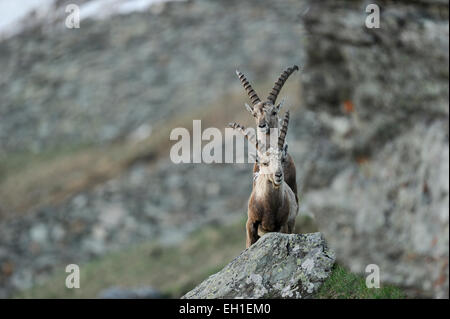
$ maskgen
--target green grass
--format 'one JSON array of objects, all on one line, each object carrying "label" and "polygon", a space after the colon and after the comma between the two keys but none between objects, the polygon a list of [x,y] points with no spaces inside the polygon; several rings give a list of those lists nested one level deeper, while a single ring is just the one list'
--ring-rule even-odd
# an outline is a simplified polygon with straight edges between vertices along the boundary
[{"label": "green grass", "polygon": [[[172,298],[178,298],[193,288],[209,276],[220,270],[242,251],[245,247],[245,218],[233,224],[222,226],[210,226],[193,233],[180,244],[173,246],[165,246],[155,242],[144,243],[128,249],[110,254],[99,259],[80,265],[80,289],[66,289],[65,284],[65,279],[67,275],[64,271],[64,266],[59,267],[47,281],[28,290],[16,294],[14,298],[96,298],[101,290],[112,286],[129,287],[151,286],[159,290],[165,295]],[[336,265],[332,274],[319,291],[317,298],[402,298],[403,294],[400,289],[390,286],[383,287],[379,289],[366,289],[364,278],[346,271],[343,267]],[[300,233],[304,233],[317,231],[314,221],[310,218],[305,216],[297,218],[296,230]]]},{"label": "green grass", "polygon": [[365,278],[361,276],[351,273],[339,264],[335,264],[332,274],[321,287],[316,297],[322,299],[398,299],[405,298],[405,294],[400,288],[390,285],[383,285],[379,288],[367,288],[365,282]]}]

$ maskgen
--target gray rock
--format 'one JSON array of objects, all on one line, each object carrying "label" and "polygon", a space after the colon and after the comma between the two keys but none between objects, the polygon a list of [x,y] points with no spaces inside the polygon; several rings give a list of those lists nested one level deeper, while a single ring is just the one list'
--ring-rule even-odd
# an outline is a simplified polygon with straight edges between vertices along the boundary
[{"label": "gray rock", "polygon": [[346,265],[354,272],[362,273],[368,264],[376,263],[380,268],[382,281],[420,290],[424,293],[438,297],[445,297],[448,292],[449,203],[449,164],[448,123],[436,122],[430,127],[420,124],[410,131],[387,144],[383,150],[362,168],[355,166],[350,167],[339,174],[334,180],[331,187],[309,193],[304,202],[313,213],[321,230],[327,237],[332,248],[336,250],[340,262]]},{"label": "gray rock", "polygon": [[211,276],[195,288],[182,297],[190,299],[219,298],[310,298],[319,288],[323,282],[329,275],[335,260],[334,252],[331,251],[320,233],[303,234],[299,235],[294,234],[269,233],[243,252],[219,272]]},{"label": "gray rock", "polygon": [[30,231],[30,236],[31,240],[35,242],[40,244],[44,244],[47,242],[48,236],[48,230],[46,225],[41,223],[34,226],[33,227]]}]

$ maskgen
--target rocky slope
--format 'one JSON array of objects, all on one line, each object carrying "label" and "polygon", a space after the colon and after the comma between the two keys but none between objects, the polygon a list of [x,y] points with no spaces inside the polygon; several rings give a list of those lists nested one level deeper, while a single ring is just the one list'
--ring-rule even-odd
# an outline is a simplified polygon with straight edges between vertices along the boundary
[{"label": "rocky slope", "polygon": [[[259,91],[271,84],[284,67],[298,63],[302,68],[289,82],[303,80],[298,90],[280,93],[291,101],[302,98],[305,106],[291,105],[291,119],[288,136],[289,149],[296,163],[302,214],[312,213],[338,260],[357,273],[363,273],[367,264],[377,263],[380,267],[382,280],[409,288],[412,296],[448,297],[448,188],[448,115],[448,2],[435,0],[405,1],[381,1],[381,29],[371,30],[364,28],[365,1],[273,1],[198,1],[168,3],[144,12],[112,17],[101,21],[85,20],[79,30],[35,28],[0,43],[0,160],[14,160],[17,153],[40,154],[68,146],[92,145],[96,147],[127,140],[129,136],[151,136],[155,122],[170,126],[173,120],[183,116],[191,120],[193,110],[220,105],[229,114],[242,110],[246,97],[234,73],[237,66],[247,73]],[[123,248],[140,241],[158,239],[168,243],[178,242],[183,235],[205,223],[218,222],[244,215],[251,186],[250,165],[174,165],[164,156],[150,166],[144,159],[106,182],[100,181],[61,203],[29,210],[19,217],[0,222],[0,297],[7,297],[16,290],[28,288],[62,265],[100,257],[109,251]],[[9,210],[0,197],[0,212]],[[162,147],[169,149],[168,139]]]},{"label": "rocky slope", "polygon": [[[284,67],[296,63],[301,64],[302,51],[296,49],[303,30],[297,23],[296,1],[268,2],[262,7],[259,1],[241,2],[186,1],[165,4],[143,12],[117,16],[102,20],[84,20],[79,30],[34,28],[0,43],[0,97],[0,159],[15,160],[14,153],[41,154],[68,146],[87,145],[101,146],[120,141],[127,143],[130,136],[151,135],[155,123],[169,125],[176,119],[186,117],[189,129],[194,116],[202,118],[202,113],[191,113],[201,107],[207,109],[212,103],[227,107],[227,113],[242,111],[246,97],[234,72],[238,65],[257,83],[273,83]],[[160,240],[165,243],[175,243],[187,233],[207,223],[218,223],[245,215],[246,201],[251,189],[251,165],[175,165],[166,156],[149,166],[148,159],[141,160],[107,182],[99,181],[61,203],[41,206],[20,215],[8,208],[0,197],[0,210],[15,218],[0,221],[0,297],[9,297],[15,290],[26,289],[44,280],[52,271],[69,263],[80,263],[145,240]],[[239,103],[228,104],[230,94],[239,94]],[[161,147],[167,151],[171,145],[167,137]],[[217,123],[221,129],[228,121],[218,119]],[[265,50],[269,42],[273,48]]]},{"label": "rocky slope", "polygon": [[[0,263],[2,272],[0,278],[0,297],[5,297],[12,291],[29,288],[34,284],[41,282],[56,268],[72,263],[78,264],[145,240],[158,240],[166,244],[174,244],[199,227],[212,223],[220,223],[242,217],[245,212],[245,203],[251,184],[251,170],[249,166],[236,167],[232,169],[215,167],[210,165],[180,165],[160,163],[150,171],[146,165],[136,165],[123,175],[93,189],[80,193],[65,203],[60,205],[43,207],[25,216],[0,223]],[[202,175],[201,184],[197,177]],[[221,175],[220,184],[216,177]],[[249,177],[242,180],[242,175]]]},{"label": "rocky slope", "polygon": [[295,50],[302,32],[297,20],[298,10],[290,10],[296,7],[295,1],[271,2],[262,5],[257,1],[242,2],[238,1],[188,1],[164,3],[153,9],[128,15],[121,15],[102,20],[85,20],[79,29],[66,29],[63,25],[49,30],[36,27],[0,43],[0,94],[2,101],[0,112],[0,153],[24,151],[39,152],[69,144],[102,144],[119,139],[145,123],[165,122],[181,113],[186,114],[196,106],[205,105],[233,88],[240,87],[233,70],[239,66],[253,73],[253,78],[270,76],[274,77],[281,72],[280,67],[302,62],[301,50]]},{"label": "rocky slope", "polygon": [[[448,2],[442,1],[378,1],[381,8],[380,30],[364,28],[364,1],[323,1],[319,6],[311,2],[310,10],[304,21],[311,38],[306,47],[308,59],[303,81],[305,96],[305,107],[316,114],[327,128],[321,136],[333,144],[336,153],[324,161],[331,163],[335,157],[346,158],[345,167],[341,167],[326,187],[319,188],[305,195],[305,203],[315,216],[319,227],[337,253],[338,260],[355,272],[363,272],[366,265],[374,263],[379,265],[383,280],[410,288],[412,292],[435,297],[448,297],[449,219],[449,88],[448,84],[449,46]],[[320,147],[322,140],[317,140],[313,147]]]}]

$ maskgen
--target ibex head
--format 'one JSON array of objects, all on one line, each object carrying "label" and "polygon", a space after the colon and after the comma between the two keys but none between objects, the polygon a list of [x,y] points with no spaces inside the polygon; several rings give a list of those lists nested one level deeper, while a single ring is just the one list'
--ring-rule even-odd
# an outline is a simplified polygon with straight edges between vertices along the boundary
[{"label": "ibex head", "polygon": [[281,161],[282,157],[282,151],[273,148],[269,148],[265,153],[259,153],[259,174],[267,176],[268,180],[276,187],[279,187],[284,180],[283,169]]},{"label": "ibex head", "polygon": [[276,99],[284,84],[290,75],[295,71],[299,69],[297,65],[286,69],[280,76],[276,82],[266,101],[261,101],[249,82],[241,72],[235,71],[250,98],[252,106],[245,104],[248,111],[255,117],[258,131],[268,135],[270,128],[278,128],[278,113],[283,104],[284,100],[276,106]]},{"label": "ibex head", "polygon": [[278,147],[275,148],[271,147],[265,151],[261,151],[257,140],[252,131],[248,131],[242,126],[236,123],[230,123],[229,126],[241,132],[249,141],[255,145],[259,159],[259,172],[261,175],[265,175],[275,188],[279,187],[284,180],[282,163],[283,157],[283,151],[289,120],[289,111],[286,111],[278,139]]}]

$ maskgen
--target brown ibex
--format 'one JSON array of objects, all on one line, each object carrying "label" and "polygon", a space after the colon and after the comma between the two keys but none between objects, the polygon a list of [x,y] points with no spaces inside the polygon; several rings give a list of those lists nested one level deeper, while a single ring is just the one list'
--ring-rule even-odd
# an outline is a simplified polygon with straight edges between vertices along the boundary
[{"label": "brown ibex", "polygon": [[246,225],[246,230],[247,234],[246,243],[247,248],[257,241],[261,236],[268,232],[274,232],[293,233],[295,225],[295,220],[298,210],[298,205],[295,195],[290,187],[285,181],[283,174],[284,169],[282,165],[283,150],[289,119],[289,112],[287,111],[284,118],[280,134],[278,140],[278,147],[274,148],[271,147],[267,150],[261,151],[255,136],[244,127],[236,123],[230,123],[229,126],[241,132],[248,140],[255,145],[259,158],[260,167],[258,176],[255,180],[253,189],[248,202],[248,217]]},{"label": "brown ibex", "polygon": [[[251,101],[252,105],[245,104],[248,111],[255,117],[256,123],[257,140],[259,145],[270,145],[270,129],[278,129],[280,120],[278,114],[280,109],[283,104],[283,101],[275,106],[278,95],[286,81],[293,72],[299,69],[297,65],[294,66],[286,69],[280,76],[276,82],[265,102],[261,101],[254,89],[244,75],[237,70],[236,73],[239,78]],[[287,144],[283,150],[282,163],[285,181],[291,188],[295,195],[296,202],[298,203],[296,176],[296,169],[292,158],[287,152]],[[253,171],[255,177],[256,177],[260,169],[258,161],[254,164]]]}]

